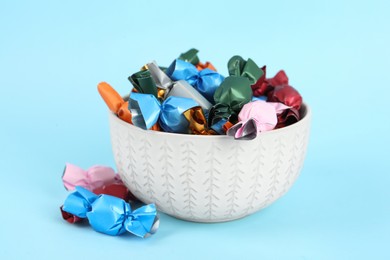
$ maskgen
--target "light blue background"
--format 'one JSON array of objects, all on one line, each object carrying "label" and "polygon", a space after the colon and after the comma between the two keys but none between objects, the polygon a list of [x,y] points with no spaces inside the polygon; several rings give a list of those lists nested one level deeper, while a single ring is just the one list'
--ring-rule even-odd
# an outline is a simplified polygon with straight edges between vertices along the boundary
[{"label": "light blue background", "polygon": [[[389,101],[390,35],[390,5],[384,1],[231,1],[89,1],[2,1],[0,5],[0,130],[1,208],[0,259],[291,259],[390,259],[390,228]],[[266,64],[270,76],[282,68],[287,71],[292,85],[298,89],[313,109],[312,134],[305,166],[299,179],[288,194],[267,209],[241,220],[218,224],[200,224],[181,221],[162,214],[160,231],[153,237],[144,241],[131,236],[112,237],[96,233],[88,226],[73,226],[62,221],[58,209],[67,195],[60,178],[66,161],[86,168],[94,164],[114,165],[110,144],[106,108],[95,89],[99,81],[108,81],[123,95],[131,89],[127,77],[145,63],[154,59],[166,66],[180,53],[192,47],[199,48],[202,61],[209,60],[226,75],[226,62],[234,54],[252,58],[261,65]]]}]

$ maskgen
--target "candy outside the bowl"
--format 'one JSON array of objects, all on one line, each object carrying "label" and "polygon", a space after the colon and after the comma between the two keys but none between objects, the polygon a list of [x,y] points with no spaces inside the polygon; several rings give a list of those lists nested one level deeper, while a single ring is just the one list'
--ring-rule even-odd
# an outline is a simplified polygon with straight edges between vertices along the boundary
[{"label": "candy outside the bowl", "polygon": [[66,163],[62,178],[65,188],[69,191],[73,191],[76,186],[80,186],[89,190],[97,194],[105,194],[114,196],[123,199],[127,201],[136,201],[137,199],[124,185],[119,174],[116,174],[114,170],[111,167],[99,165],[93,166],[85,170],[78,166],[68,163]]},{"label": "candy outside the bowl", "polygon": [[[144,65],[140,71],[131,75],[129,79],[134,88],[130,93],[129,102],[119,98],[119,94],[109,88],[107,83],[100,83],[98,88],[100,93],[110,109],[124,120],[145,130],[161,130],[166,132],[187,134],[208,135],[218,134],[232,136],[236,139],[253,139],[258,133],[263,131],[258,118],[272,118],[272,128],[267,130],[281,128],[293,124],[300,120],[300,109],[302,102],[302,98],[298,91],[290,85],[286,74],[282,69],[272,78],[266,78],[266,66],[260,67],[250,58],[246,60],[237,55],[230,58],[227,65],[229,76],[225,77],[218,73],[211,63],[201,63],[197,54],[199,50],[191,49],[175,59],[168,68],[158,66],[156,62],[151,62]],[[265,104],[259,106],[255,105],[252,109],[255,113],[248,113],[252,118],[240,119],[239,115],[244,106],[259,99],[288,107],[276,113]],[[123,109],[124,104],[129,105],[127,110]]]},{"label": "candy outside the bowl", "polygon": [[70,191],[74,190],[76,186],[81,186],[91,191],[95,189],[103,186],[117,181],[117,175],[114,170],[110,167],[102,166],[98,165],[90,167],[89,169],[85,170],[75,165],[68,163],[66,164],[62,178],[65,188]]},{"label": "candy outside the bowl", "polygon": [[147,237],[153,234],[157,231],[159,224],[156,208],[154,204],[146,205],[132,211],[130,204],[119,198],[105,194],[97,195],[80,186],[76,186],[75,191],[68,196],[61,208],[63,212],[68,213],[80,219],[87,218],[91,226],[95,231],[114,236],[123,234],[127,231],[139,237]]},{"label": "candy outside the bowl", "polygon": [[[63,183],[65,187],[68,191],[73,191],[75,187],[79,186],[94,192],[94,193],[99,195],[102,194],[110,195],[122,199],[126,201],[139,201],[129,190],[123,183],[119,175],[110,167],[97,165],[98,166],[93,166],[85,170],[73,164],[67,163],[65,167],[64,172],[62,177]],[[60,208],[63,219],[71,223],[75,223],[81,221],[82,219],[74,215],[64,211],[62,205]]]}]

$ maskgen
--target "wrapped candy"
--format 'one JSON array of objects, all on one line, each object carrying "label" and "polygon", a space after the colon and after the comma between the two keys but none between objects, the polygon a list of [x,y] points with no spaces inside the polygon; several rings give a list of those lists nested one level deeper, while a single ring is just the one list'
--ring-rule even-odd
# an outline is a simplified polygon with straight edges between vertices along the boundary
[{"label": "wrapped candy", "polygon": [[283,85],[288,85],[288,81],[289,81],[287,76],[284,70],[281,70],[272,78],[267,79],[268,84],[273,87]]},{"label": "wrapped candy", "polygon": [[185,80],[191,85],[209,101],[209,102],[214,103],[213,95],[224,79],[224,77],[218,73],[210,69],[206,69],[198,71],[195,66],[190,63],[184,61],[177,58],[167,69],[167,74],[171,79],[176,80]]},{"label": "wrapped candy", "polygon": [[276,129],[284,127],[295,123],[299,121],[300,119],[300,115],[298,110],[294,108],[291,108],[284,110],[282,113],[278,114],[278,123],[275,128]]},{"label": "wrapped candy", "polygon": [[64,172],[62,177],[63,183],[66,189],[70,191],[75,189],[76,186],[80,186],[89,190],[97,194],[105,194],[110,195],[121,198],[125,200],[137,200],[135,196],[131,193],[123,183],[119,175],[115,173],[111,167],[103,166],[93,166],[86,170],[85,170],[73,164],[67,163],[65,167]]},{"label": "wrapped candy", "polygon": [[183,114],[188,121],[189,123],[189,130],[190,128],[192,134],[201,135],[214,135],[217,133],[211,129],[207,129],[207,122],[203,112],[201,108],[199,107],[194,107],[184,112]]},{"label": "wrapped candy", "polygon": [[217,71],[215,67],[209,62],[204,63],[200,62],[199,63],[195,65],[198,70],[211,69],[209,70]]},{"label": "wrapped candy", "polygon": [[196,50],[198,49],[192,48],[186,52],[183,53],[177,58],[186,62],[188,62],[194,65],[196,65],[200,62],[199,58],[197,54],[200,51]]},{"label": "wrapped candy", "polygon": [[[298,91],[297,91],[292,87],[288,84],[289,80],[285,72],[281,70],[272,78],[265,79],[265,67],[263,67],[264,73],[264,77],[260,78],[256,84],[252,86],[253,92],[255,96],[259,95],[260,96],[255,98],[264,99],[271,102],[279,102],[289,106],[289,109],[285,109],[283,113],[278,114],[278,125],[274,128],[280,128],[294,123],[299,121],[300,117],[299,110],[302,103],[302,98]],[[267,95],[268,97],[263,96]]]},{"label": "wrapped candy", "polygon": [[[134,86],[128,105],[128,116],[135,125],[144,129],[159,130],[167,132],[207,135],[212,134],[226,134],[228,130],[237,132],[237,136],[250,136],[242,133],[245,129],[236,125],[239,121],[238,115],[245,104],[259,100],[269,102],[281,103],[289,107],[276,114],[277,122],[274,128],[279,128],[290,125],[300,120],[299,112],[302,102],[302,98],[298,92],[289,85],[286,73],[282,69],[272,78],[266,78],[266,65],[260,68],[250,57],[246,60],[237,55],[230,58],[228,64],[229,77],[225,78],[215,71],[214,67],[208,62],[204,63],[200,62],[197,49],[192,48],[175,59],[168,68],[159,67],[154,61],[143,66],[140,71],[131,75],[129,79]],[[109,104],[113,111],[118,111],[118,106],[115,102],[115,106]],[[254,121],[243,126],[252,124],[259,128],[262,128]],[[117,102],[123,108],[123,100]],[[120,96],[116,93],[116,99]]]},{"label": "wrapped candy", "polygon": [[115,197],[120,198],[126,201],[138,201],[138,200],[129,190],[123,183],[120,179],[118,174],[117,176],[119,180],[116,180],[116,182],[105,185],[104,185],[93,190],[94,193],[99,195],[102,194],[110,195]]},{"label": "wrapped candy", "polygon": [[63,206],[60,207],[61,214],[63,219],[67,221],[68,223],[73,224],[79,222],[81,222],[83,219],[76,216],[63,210]]},{"label": "wrapped candy", "polygon": [[165,92],[164,98],[167,98],[171,96],[191,98],[201,106],[204,110],[208,110],[212,105],[210,102],[185,80],[180,80],[175,82],[170,79],[159,67],[155,62],[153,62],[146,64],[149,70],[152,77],[156,83],[157,87],[164,90]]},{"label": "wrapped candy", "polygon": [[178,59],[188,62],[194,65],[198,70],[209,69],[214,70],[212,71],[217,71],[215,67],[209,62],[208,61],[205,63],[200,62],[200,61],[197,55],[198,51],[197,49],[192,48],[186,52],[181,54]]},{"label": "wrapped candy", "polygon": [[[102,166],[95,166],[88,168],[90,169],[85,170],[75,165],[67,163],[63,175],[62,179],[64,185],[67,190],[74,190],[76,186],[80,186],[89,190],[97,194],[104,194],[114,196],[122,199],[126,201],[136,201],[138,200],[128,189],[123,183],[119,175],[115,174],[114,170],[110,167]],[[83,220],[67,212],[63,211],[61,206],[61,211],[63,219],[64,219],[70,223],[74,223]]]},{"label": "wrapped candy", "polygon": [[246,61],[240,56],[235,55],[228,62],[228,67],[229,75],[232,76],[240,76],[248,78],[251,85],[255,84],[259,79],[261,77],[265,74],[263,70],[259,68],[255,62],[251,59],[250,58]]},{"label": "wrapped candy", "polygon": [[276,102],[280,102],[297,110],[299,110],[301,106],[302,102],[302,98],[298,91],[293,88],[292,86],[288,85],[279,85],[274,88],[268,95],[268,101]]},{"label": "wrapped candy", "polygon": [[123,120],[129,123],[132,123],[131,116],[131,114],[128,108],[128,102],[125,102],[121,96],[107,83],[106,82],[102,82],[98,84],[98,91],[110,110]]},{"label": "wrapped candy", "polygon": [[269,85],[267,80],[266,77],[266,66],[263,66],[261,69],[263,73],[262,75],[255,84],[251,85],[251,86],[253,93],[254,96],[265,96],[271,89],[272,91],[272,86]]},{"label": "wrapped candy", "polygon": [[[93,190],[94,193],[98,195],[103,194],[104,194],[116,197],[124,200],[125,201],[131,201],[135,202],[139,200],[128,190],[128,188],[120,181],[106,185],[104,185]],[[63,219],[72,224],[78,222],[82,221],[83,219],[76,216],[67,212],[63,211],[63,206],[61,206],[60,209]]]},{"label": "wrapped candy", "polygon": [[193,99],[188,98],[169,96],[164,102],[160,103],[154,96],[149,94],[131,93],[129,101],[129,108],[133,116],[133,124],[143,129],[149,129],[158,122],[162,129],[167,132],[182,133],[188,133],[189,131],[188,127],[189,123],[183,115],[184,112],[191,108],[199,106]]},{"label": "wrapped candy", "polygon": [[76,186],[75,191],[68,196],[64,203],[62,210],[79,218],[87,218],[92,228],[96,231],[113,236],[120,235],[126,232],[126,231],[143,238],[148,236],[156,232],[159,225],[159,221],[155,205],[153,204],[146,205],[135,210],[132,210],[130,205],[123,200],[109,195],[97,195],[79,186]]},{"label": "wrapped candy", "polygon": [[209,113],[208,122],[208,126],[217,132],[223,135],[223,125],[233,117],[234,119],[243,106],[247,103],[251,101],[252,96],[252,92],[249,79],[247,77],[237,76],[228,76],[222,83],[219,88],[215,91],[214,97],[216,104],[211,109]]},{"label": "wrapped candy", "polygon": [[257,135],[257,133],[262,132],[269,131],[275,128],[278,122],[277,115],[283,113],[284,109],[285,110],[290,108],[280,103],[265,102],[263,101],[259,100],[257,101],[251,102],[243,106],[238,116],[239,122],[227,130],[227,135],[232,136],[236,139],[248,139],[246,140],[254,139]]},{"label": "wrapped candy", "polygon": [[140,71],[135,73],[128,77],[129,80],[137,91],[139,93],[151,94],[155,96],[156,97],[158,97],[157,94],[158,91],[155,83],[149,71],[150,70],[142,70]]},{"label": "wrapped candy", "polygon": [[85,170],[73,164],[67,163],[65,167],[64,172],[62,178],[64,186],[68,190],[74,190],[76,186],[81,186],[91,191],[95,189],[111,183],[113,183],[118,180],[116,179],[117,175],[114,170],[110,167],[102,166],[93,166],[86,170]]}]

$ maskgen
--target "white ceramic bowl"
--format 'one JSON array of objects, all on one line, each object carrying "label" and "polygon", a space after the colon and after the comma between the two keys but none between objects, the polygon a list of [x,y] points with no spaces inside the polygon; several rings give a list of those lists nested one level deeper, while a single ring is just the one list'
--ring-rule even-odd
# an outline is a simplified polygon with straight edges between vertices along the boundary
[{"label": "white ceramic bowl", "polygon": [[241,218],[257,211],[269,205],[287,192],[297,178],[303,165],[309,136],[311,115],[310,109],[304,104],[301,109],[302,119],[298,122],[287,127],[259,134],[256,139],[239,141],[227,136],[207,136],[187,135],[143,130],[125,122],[112,113],[109,114],[110,127],[112,146],[118,172],[129,189],[144,203],[155,203],[159,210],[172,216],[186,220],[200,222],[216,222],[227,221]]}]

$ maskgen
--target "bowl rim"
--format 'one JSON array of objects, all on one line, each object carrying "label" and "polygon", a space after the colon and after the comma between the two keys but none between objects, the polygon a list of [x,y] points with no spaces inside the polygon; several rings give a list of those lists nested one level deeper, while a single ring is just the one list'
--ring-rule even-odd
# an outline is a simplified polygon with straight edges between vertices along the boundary
[{"label": "bowl rim", "polygon": [[[148,130],[143,129],[126,122],[119,118],[116,114],[109,110],[108,109],[109,118],[111,118],[123,126],[128,128],[132,131],[142,132],[142,134],[156,135],[176,137],[184,137],[192,139],[203,138],[208,138],[231,139],[235,139],[227,135],[201,135],[189,134],[173,133],[160,131]],[[296,128],[304,124],[310,123],[311,117],[311,111],[310,107],[306,102],[302,102],[301,109],[304,109],[305,113],[303,117],[297,122],[291,125],[281,128],[263,132],[258,133],[257,137],[254,140],[262,136],[272,135],[279,134],[283,134],[283,132]],[[236,141],[249,141],[247,140],[234,140]],[[125,98],[129,96],[124,96]]]}]

